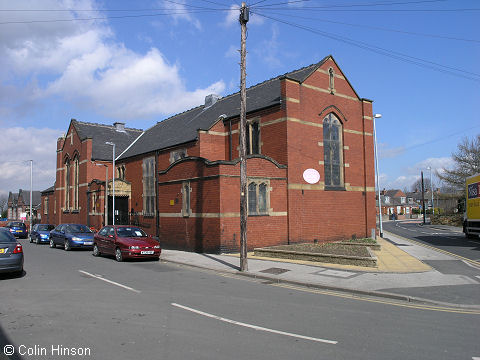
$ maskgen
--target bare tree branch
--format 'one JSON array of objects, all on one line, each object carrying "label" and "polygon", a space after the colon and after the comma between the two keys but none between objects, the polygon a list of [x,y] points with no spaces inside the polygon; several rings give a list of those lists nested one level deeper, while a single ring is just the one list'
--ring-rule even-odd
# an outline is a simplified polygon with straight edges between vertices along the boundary
[{"label": "bare tree branch", "polygon": [[455,190],[464,191],[465,183],[465,178],[471,176],[480,172],[480,134],[472,139],[464,138],[458,145],[457,151],[452,154],[452,158],[455,164],[452,169],[443,168],[443,173],[435,173],[446,186]]}]

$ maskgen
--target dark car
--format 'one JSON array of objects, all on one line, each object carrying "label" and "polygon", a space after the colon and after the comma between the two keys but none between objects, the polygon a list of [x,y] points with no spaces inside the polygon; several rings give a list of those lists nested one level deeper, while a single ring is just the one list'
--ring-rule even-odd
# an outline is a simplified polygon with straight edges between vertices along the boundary
[{"label": "dark car", "polygon": [[128,258],[151,258],[157,260],[159,259],[161,252],[159,241],[155,238],[146,234],[140,227],[133,226],[116,225],[118,226],[105,226],[94,236],[93,255],[98,256],[102,254],[109,255],[114,255],[116,260],[120,262]]},{"label": "dark car", "polygon": [[61,224],[51,231],[50,232],[50,247],[54,248],[58,245],[63,246],[65,251],[69,251],[73,248],[87,248],[92,249],[93,245],[93,238],[94,234],[87,226],[80,224]]},{"label": "dark car", "polygon": [[5,227],[9,229],[12,234],[16,237],[23,238],[27,238],[28,234],[26,226],[23,222],[15,221],[11,221],[13,222],[8,222],[6,226]]},{"label": "dark car", "polygon": [[54,229],[55,227],[54,225],[48,224],[38,224],[34,225],[30,234],[30,243],[34,242],[37,244],[45,243],[49,243],[49,239],[50,231]]},{"label": "dark car", "polygon": [[23,273],[23,269],[24,259],[22,245],[18,243],[14,236],[10,233],[11,232],[7,229],[0,228],[0,273],[10,272],[19,274],[19,275]]}]

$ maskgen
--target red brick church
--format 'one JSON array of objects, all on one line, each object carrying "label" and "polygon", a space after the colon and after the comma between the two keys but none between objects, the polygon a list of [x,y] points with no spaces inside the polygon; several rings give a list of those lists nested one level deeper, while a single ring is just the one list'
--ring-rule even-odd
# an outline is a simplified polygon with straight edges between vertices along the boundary
[{"label": "red brick church", "polygon": [[[79,222],[97,228],[112,221],[112,147],[105,142],[116,144],[115,195],[115,222],[140,225],[149,233],[159,236],[164,247],[203,252],[225,252],[238,251],[240,234],[239,187],[240,182],[239,145],[239,92],[223,97],[208,95],[204,104],[161,121],[145,131],[127,128],[121,122],[112,126],[88,123],[72,120],[66,135],[57,141],[57,174],[54,188],[43,191],[42,214],[48,213],[52,223]],[[247,89],[248,248],[302,242],[325,242],[344,238],[370,236],[375,224],[374,161],[372,101],[359,97],[333,58],[329,55],[320,62],[268,80]],[[302,175],[306,169],[315,169],[320,175],[319,181],[307,183]],[[105,217],[105,198],[108,209]]]}]

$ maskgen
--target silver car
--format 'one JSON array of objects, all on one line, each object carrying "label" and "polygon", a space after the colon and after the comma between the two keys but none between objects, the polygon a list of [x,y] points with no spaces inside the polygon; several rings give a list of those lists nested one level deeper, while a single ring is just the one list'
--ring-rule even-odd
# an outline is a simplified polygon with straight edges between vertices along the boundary
[{"label": "silver car", "polygon": [[16,273],[19,275],[23,274],[23,266],[24,262],[23,249],[21,244],[17,242],[15,238],[8,229],[0,228],[0,273],[8,273],[6,272]]}]

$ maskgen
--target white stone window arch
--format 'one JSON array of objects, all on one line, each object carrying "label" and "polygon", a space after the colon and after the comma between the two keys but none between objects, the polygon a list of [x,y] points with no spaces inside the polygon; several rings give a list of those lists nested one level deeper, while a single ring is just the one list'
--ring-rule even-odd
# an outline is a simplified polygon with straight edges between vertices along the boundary
[{"label": "white stone window arch", "polygon": [[325,187],[343,187],[344,185],[343,147],[343,128],[342,124],[338,118],[334,113],[330,113],[323,119],[323,133],[324,155],[324,171]]}]

